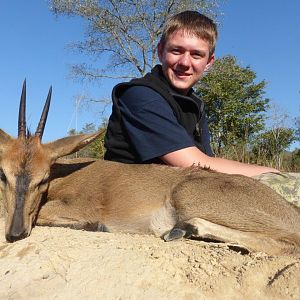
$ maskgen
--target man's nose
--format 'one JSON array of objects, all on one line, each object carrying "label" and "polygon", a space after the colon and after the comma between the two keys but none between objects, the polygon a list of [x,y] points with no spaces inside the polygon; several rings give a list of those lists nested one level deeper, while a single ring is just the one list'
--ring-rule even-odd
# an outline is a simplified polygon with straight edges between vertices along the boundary
[{"label": "man's nose", "polygon": [[182,54],[181,58],[180,56],[179,64],[183,66],[188,67],[191,65],[191,58],[189,53],[186,53]]}]

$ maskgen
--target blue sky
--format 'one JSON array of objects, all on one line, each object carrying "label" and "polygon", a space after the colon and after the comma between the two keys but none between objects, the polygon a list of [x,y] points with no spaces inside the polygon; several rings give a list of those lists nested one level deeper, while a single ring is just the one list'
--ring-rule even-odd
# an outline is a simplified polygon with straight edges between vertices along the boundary
[{"label": "blue sky", "polygon": [[[53,86],[52,102],[43,140],[48,141],[65,136],[70,128],[75,128],[79,130],[87,123],[101,124],[100,106],[82,107],[76,115],[75,102],[76,95],[87,94],[94,98],[109,97],[113,84],[112,82],[102,82],[102,84],[85,84],[69,79],[69,66],[74,63],[83,61],[83,57],[69,51],[66,44],[83,39],[85,23],[81,19],[62,17],[57,18],[49,11],[47,0],[1,0],[0,9],[0,29],[1,45],[0,68],[0,128],[15,137],[17,133],[17,118],[19,101],[23,79],[27,79],[27,124],[34,133],[50,85]],[[300,49],[300,1],[296,0],[283,1],[259,0],[228,0],[222,9],[224,15],[221,20],[220,35],[216,52],[217,58],[228,54],[236,56],[240,64],[251,67],[258,75],[258,80],[265,79],[268,83],[266,90],[266,97],[271,98],[279,106],[281,111],[288,113],[290,122],[300,114],[300,61],[299,57]]]}]

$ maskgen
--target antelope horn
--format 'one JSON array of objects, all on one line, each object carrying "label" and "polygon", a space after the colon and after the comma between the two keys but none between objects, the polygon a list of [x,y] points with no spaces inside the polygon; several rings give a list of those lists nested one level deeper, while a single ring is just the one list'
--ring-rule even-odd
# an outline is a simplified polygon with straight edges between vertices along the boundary
[{"label": "antelope horn", "polygon": [[35,136],[38,136],[40,139],[41,141],[43,134],[47,118],[50,105],[51,98],[52,92],[52,86],[50,86],[50,87],[46,101],[44,107],[39,123],[36,131]]},{"label": "antelope horn", "polygon": [[26,138],[26,78],[23,83],[22,93],[21,96],[19,110],[18,129],[18,137]]}]

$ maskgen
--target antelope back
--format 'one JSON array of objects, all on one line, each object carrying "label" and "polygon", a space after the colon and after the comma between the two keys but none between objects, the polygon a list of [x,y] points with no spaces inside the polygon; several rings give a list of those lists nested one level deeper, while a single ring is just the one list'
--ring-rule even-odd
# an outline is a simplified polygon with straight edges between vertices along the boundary
[{"label": "antelope back", "polygon": [[26,130],[25,110],[26,96],[26,82],[24,82],[22,92],[20,104],[18,130],[18,138],[14,138],[9,135],[0,129],[0,192],[3,197],[3,202],[6,226],[5,232],[7,241],[13,241],[21,239],[29,235],[31,230],[32,225],[37,215],[41,200],[49,185],[49,178],[51,165],[60,157],[75,152],[89,143],[99,136],[100,133],[73,136],[60,139],[50,143],[42,144],[41,141],[46,121],[50,103],[51,95],[51,88],[50,88],[43,112],[35,134],[31,136]]}]

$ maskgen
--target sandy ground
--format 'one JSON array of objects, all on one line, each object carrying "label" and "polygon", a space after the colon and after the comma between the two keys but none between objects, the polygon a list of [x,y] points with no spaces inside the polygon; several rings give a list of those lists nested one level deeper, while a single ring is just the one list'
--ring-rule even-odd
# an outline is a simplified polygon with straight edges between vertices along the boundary
[{"label": "sandy ground", "polygon": [[29,238],[11,244],[6,242],[4,236],[4,221],[0,218],[0,299],[188,299],[300,299],[300,257],[274,257],[261,253],[243,254],[225,244],[210,243],[194,240],[181,240],[167,243],[152,236],[90,232],[79,231],[63,228],[36,227]]}]

